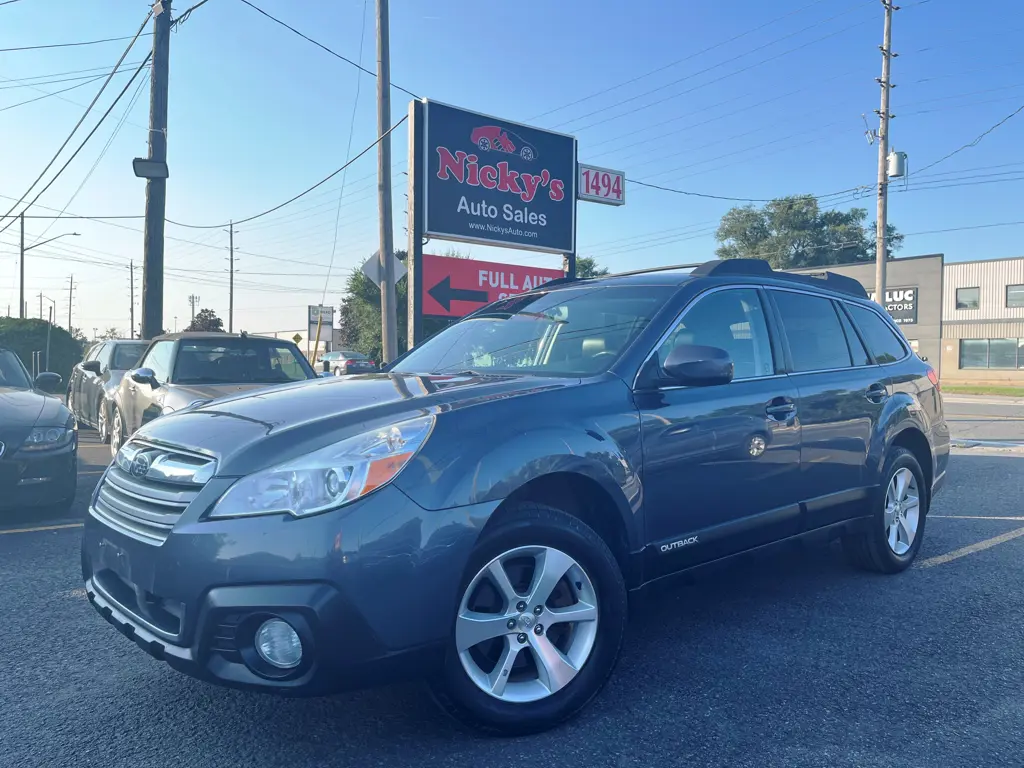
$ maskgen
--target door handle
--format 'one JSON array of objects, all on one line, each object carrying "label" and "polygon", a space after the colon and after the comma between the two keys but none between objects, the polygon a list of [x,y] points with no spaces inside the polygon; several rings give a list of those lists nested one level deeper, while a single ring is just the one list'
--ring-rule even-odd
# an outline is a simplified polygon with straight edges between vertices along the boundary
[{"label": "door handle", "polygon": [[869,387],[866,393],[866,397],[871,403],[880,404],[887,400],[889,396],[887,389],[883,383],[875,383]]},{"label": "door handle", "polygon": [[771,418],[777,421],[786,421],[796,414],[797,408],[795,403],[792,399],[785,397],[777,397],[768,403],[765,410],[767,415]]}]

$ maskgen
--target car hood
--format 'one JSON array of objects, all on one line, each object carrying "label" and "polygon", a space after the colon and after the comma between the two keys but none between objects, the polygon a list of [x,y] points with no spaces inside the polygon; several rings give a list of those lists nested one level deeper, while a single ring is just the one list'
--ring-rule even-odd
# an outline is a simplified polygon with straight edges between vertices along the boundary
[{"label": "car hood", "polygon": [[267,389],[188,408],[147,424],[136,435],[142,439],[217,455],[220,475],[242,474],[301,455],[351,435],[430,412],[442,413],[503,399],[574,385],[580,380],[510,375],[420,375],[393,373],[378,373],[313,380]]},{"label": "car hood", "polygon": [[263,389],[273,386],[266,383],[246,384],[233,383],[235,384],[197,385],[172,385],[172,391],[187,403],[197,400],[212,400],[220,398],[233,396],[259,389]]},{"label": "car hood", "polygon": [[70,413],[58,398],[38,391],[5,387],[0,387],[0,442],[4,443],[7,450],[12,450],[21,445],[34,426],[51,426],[62,427],[68,424]]}]

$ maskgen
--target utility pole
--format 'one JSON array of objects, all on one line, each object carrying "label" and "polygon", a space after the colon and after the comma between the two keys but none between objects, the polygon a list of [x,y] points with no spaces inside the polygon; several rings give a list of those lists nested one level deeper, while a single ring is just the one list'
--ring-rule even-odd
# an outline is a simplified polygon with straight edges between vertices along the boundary
[{"label": "utility pole", "polygon": [[135,336],[134,291],[134,266],[133,261],[130,261],[130,338],[134,340]]},{"label": "utility pole", "polygon": [[194,324],[196,306],[200,301],[200,297],[194,294],[187,297],[191,307],[191,319]]},{"label": "utility pole", "polygon": [[[166,178],[147,178],[144,244],[144,262],[142,308],[142,338],[151,338],[163,331],[164,234],[166,199]],[[157,7],[161,10],[154,17],[153,55],[151,68],[149,150],[148,159],[160,164],[166,164],[167,142],[169,47],[171,23],[171,0],[161,0]]]},{"label": "utility pole", "polygon": [[378,195],[380,234],[379,256],[381,264],[381,284],[382,355],[386,363],[397,358],[397,314],[394,269],[392,218],[391,163],[391,137],[383,135],[390,129],[390,76],[388,0],[376,0],[377,30],[377,79],[378,135],[385,137],[378,143]]},{"label": "utility pole", "polygon": [[234,233],[233,226],[233,221],[229,221],[229,249],[230,253],[229,260],[229,324],[228,332],[233,334],[233,310],[234,288],[234,256],[233,237]]},{"label": "utility pole", "polygon": [[894,56],[891,45],[892,35],[892,12],[899,9],[889,0],[882,0],[885,16],[883,43],[881,47],[882,57],[882,74],[878,81],[881,88],[881,105],[878,111],[880,122],[878,141],[878,188],[877,193],[875,299],[880,305],[885,306],[885,297],[887,250],[886,238],[887,220],[887,194],[888,182],[887,163],[889,147],[890,94],[892,87],[890,76],[891,60]]},{"label": "utility pole", "polygon": [[43,294],[40,292],[38,296],[39,298],[39,317],[41,321],[43,318]]},{"label": "utility pole", "polygon": [[68,330],[69,334],[72,333],[72,312],[73,290],[74,285],[73,278],[73,273],[70,277],[69,290],[69,297],[68,320]]},{"label": "utility pole", "polygon": [[24,292],[25,288],[25,227],[24,212],[19,216],[20,224],[20,255],[19,259],[20,279],[20,299],[19,301],[20,315],[21,320],[26,318],[26,304]]}]

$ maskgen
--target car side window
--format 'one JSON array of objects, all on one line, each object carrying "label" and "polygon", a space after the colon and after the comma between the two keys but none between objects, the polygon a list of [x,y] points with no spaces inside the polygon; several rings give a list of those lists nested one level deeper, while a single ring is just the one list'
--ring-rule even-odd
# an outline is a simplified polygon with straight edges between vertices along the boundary
[{"label": "car side window", "polygon": [[112,355],[117,345],[110,343],[106,343],[99,351],[96,358],[100,363],[102,369],[109,368]]},{"label": "car side window", "polygon": [[906,346],[892,327],[877,313],[867,308],[854,305],[847,305],[855,322],[861,331],[872,354],[879,364],[895,362],[904,358],[907,354]]},{"label": "car side window", "polygon": [[90,349],[85,358],[86,361],[91,361],[97,358],[101,350],[108,345],[104,343],[100,343],[95,345]]},{"label": "car side window", "polygon": [[148,368],[153,371],[156,379],[160,382],[166,382],[169,377],[171,359],[174,343],[173,341],[158,341],[149,350],[139,365],[140,368]]},{"label": "car side window", "polygon": [[853,360],[854,366],[859,367],[871,365],[871,360],[863,344],[849,319],[841,309],[838,313],[849,345]]},{"label": "car side window", "polygon": [[746,379],[773,375],[775,371],[771,345],[763,305],[756,289],[737,288],[713,292],[700,298],[686,312],[675,329],[657,351],[658,363],[662,365],[673,348],[680,344],[710,346],[725,350],[734,363],[734,379]]},{"label": "car side window", "polygon": [[787,291],[772,291],[789,344],[794,372],[807,372],[852,367],[850,352],[837,310],[830,298]]}]

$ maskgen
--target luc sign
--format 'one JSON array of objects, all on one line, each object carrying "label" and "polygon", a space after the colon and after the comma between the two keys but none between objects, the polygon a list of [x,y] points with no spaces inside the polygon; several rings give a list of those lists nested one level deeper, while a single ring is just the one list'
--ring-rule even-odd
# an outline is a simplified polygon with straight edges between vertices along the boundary
[{"label": "luc sign", "polygon": [[[918,287],[912,287],[894,288],[885,290],[885,308],[888,313],[897,324],[917,324],[917,307]],[[877,295],[875,291],[870,291],[870,300],[875,301]]]}]

